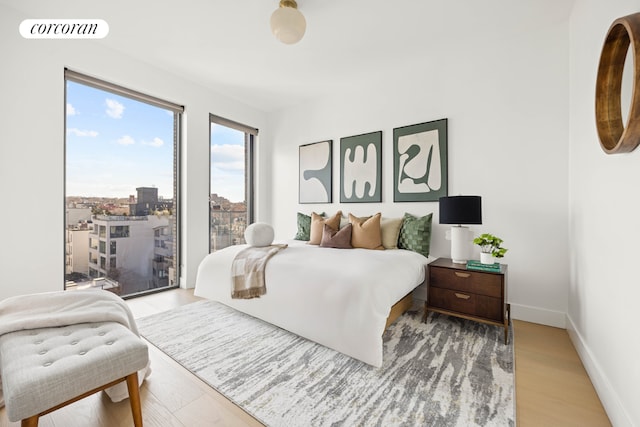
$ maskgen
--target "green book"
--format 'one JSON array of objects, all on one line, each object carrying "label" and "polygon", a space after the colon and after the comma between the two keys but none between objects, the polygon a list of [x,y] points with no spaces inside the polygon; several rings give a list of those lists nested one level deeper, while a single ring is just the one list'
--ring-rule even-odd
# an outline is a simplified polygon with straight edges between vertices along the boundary
[{"label": "green book", "polygon": [[473,266],[469,266],[471,267],[467,267],[467,270],[476,271],[482,271],[487,272],[500,273],[501,271],[501,269],[499,268],[489,267]]},{"label": "green book", "polygon": [[467,263],[467,265],[471,265],[486,266],[500,266],[501,264],[496,262],[489,264],[482,263],[481,261],[477,260],[468,260]]},{"label": "green book", "polygon": [[487,264],[483,264],[478,261],[473,262],[468,260],[467,265],[467,269],[472,270],[492,272],[500,272],[501,270],[501,266],[499,263]]}]

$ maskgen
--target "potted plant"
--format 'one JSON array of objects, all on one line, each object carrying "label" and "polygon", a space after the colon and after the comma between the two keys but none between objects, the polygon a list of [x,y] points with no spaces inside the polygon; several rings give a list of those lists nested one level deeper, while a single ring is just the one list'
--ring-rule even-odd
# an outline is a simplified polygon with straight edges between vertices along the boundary
[{"label": "potted plant", "polygon": [[486,233],[476,237],[473,241],[473,243],[479,245],[481,249],[481,263],[486,264],[494,264],[494,258],[503,258],[508,249],[500,247],[504,240],[500,238],[491,234]]}]

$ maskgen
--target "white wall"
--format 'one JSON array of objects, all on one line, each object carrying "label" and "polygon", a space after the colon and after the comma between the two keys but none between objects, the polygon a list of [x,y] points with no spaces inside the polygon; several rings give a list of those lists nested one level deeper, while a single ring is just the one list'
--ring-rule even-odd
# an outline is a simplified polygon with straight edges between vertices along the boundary
[{"label": "white wall", "polygon": [[640,3],[636,0],[580,0],[575,4],[571,21],[571,47],[570,162],[570,218],[571,280],[569,290],[568,329],[613,424],[617,426],[640,425],[640,335],[637,325],[638,303],[640,299],[640,281],[637,265],[640,258],[640,228],[638,224],[640,208],[640,148],[629,154],[607,155],[600,148],[594,119],[595,85],[600,53],[608,28],[615,19],[639,11]]},{"label": "white wall", "polygon": [[[64,289],[64,67],[69,68],[185,106],[182,160],[183,185],[182,198],[183,248],[181,286],[194,286],[197,265],[208,252],[209,134],[209,112],[261,129],[265,126],[266,117],[263,113],[157,68],[105,48],[97,40],[26,40],[19,35],[18,26],[23,19],[31,18],[0,4],[0,51],[2,63],[0,70],[0,92],[3,98],[0,107],[0,186],[5,205],[0,211],[4,242],[0,259],[0,300],[13,295]],[[260,197],[257,208],[258,214],[267,210],[264,204],[268,201]],[[260,177],[267,172],[258,164]],[[258,179],[259,192],[265,179]]]},{"label": "white wall", "polygon": [[[567,196],[569,75],[568,64],[569,34],[567,21],[559,23],[550,23],[541,30],[503,39],[485,40],[481,34],[448,49],[417,53],[412,64],[399,64],[397,73],[373,84],[365,91],[348,93],[270,115],[269,127],[274,141],[272,187],[279,190],[273,194],[273,222],[278,238],[292,238],[296,229],[296,212],[326,211],[329,215],[340,209],[345,213],[366,214],[381,211],[384,216],[402,216],[405,211],[418,216],[434,211],[434,233],[432,239],[432,255],[450,256],[450,242],[445,239],[446,226],[438,224],[438,203],[393,203],[392,131],[395,127],[448,118],[449,194],[481,195],[483,204],[483,225],[473,227],[474,233],[489,232],[502,237],[509,251],[504,262],[509,264],[509,295],[514,317],[564,327],[567,304],[568,271]],[[383,202],[379,204],[339,204],[339,138],[379,130],[383,130]],[[334,140],[333,204],[298,205],[298,145],[324,140]]]},{"label": "white wall", "polygon": [[[397,67],[402,71],[359,92],[355,91],[270,115],[268,123],[264,114],[148,64],[104,48],[95,40],[24,40],[18,34],[18,22],[28,17],[0,4],[0,94],[0,187],[5,205],[0,211],[4,242],[0,259],[0,300],[12,295],[62,289],[64,269],[64,86],[64,66],[186,106],[183,155],[183,285],[193,286],[197,265],[208,250],[208,116],[209,112],[260,128],[257,218],[274,224],[279,239],[294,236],[296,211],[342,211],[363,214],[381,210],[386,216],[435,212],[432,251],[435,256],[449,256],[444,226],[437,224],[437,203],[392,203],[392,128],[447,117],[449,121],[449,194],[478,194],[483,197],[484,225],[473,227],[476,234],[487,231],[502,236],[510,251],[504,261],[509,264],[510,299],[515,317],[563,327],[566,312],[571,335],[614,425],[640,425],[640,341],[634,317],[640,293],[636,267],[640,229],[637,225],[640,149],[628,155],[608,156],[599,149],[593,117],[594,89],[598,58],[606,30],[614,18],[640,10],[638,0],[576,0],[570,24],[561,22],[505,40],[484,40],[482,34],[446,51],[416,52],[415,62]],[[338,204],[338,150],[340,137],[383,130],[383,204]],[[302,205],[297,204],[298,145],[328,139],[334,139],[334,204]]]}]

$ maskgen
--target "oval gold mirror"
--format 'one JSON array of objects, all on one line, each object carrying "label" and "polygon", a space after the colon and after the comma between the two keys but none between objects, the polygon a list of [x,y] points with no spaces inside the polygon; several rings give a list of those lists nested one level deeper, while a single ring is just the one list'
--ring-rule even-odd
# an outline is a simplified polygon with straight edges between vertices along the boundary
[{"label": "oval gold mirror", "polygon": [[[640,90],[637,83],[640,76],[640,12],[617,19],[613,22],[608,32],[601,54],[596,83],[596,124],[601,147],[608,154],[631,152],[640,144]],[[621,94],[624,66],[628,52],[633,61],[633,75],[629,109],[626,119],[626,126],[623,126],[623,121],[621,105]]]}]

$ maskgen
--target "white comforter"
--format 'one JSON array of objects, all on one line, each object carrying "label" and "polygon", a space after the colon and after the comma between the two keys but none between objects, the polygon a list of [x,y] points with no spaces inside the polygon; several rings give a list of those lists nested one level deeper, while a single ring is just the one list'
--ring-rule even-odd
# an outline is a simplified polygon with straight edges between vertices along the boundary
[{"label": "white comforter", "polygon": [[267,294],[259,298],[240,300],[231,298],[231,265],[235,255],[247,245],[231,246],[207,256],[200,264],[196,280],[195,295],[221,302],[229,306],[379,368],[382,363],[382,335],[391,306],[423,282],[425,278],[425,267],[431,260],[418,253],[404,250],[333,249],[310,245],[296,240],[288,241],[289,247],[281,251],[268,262],[265,273]]}]

